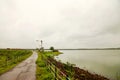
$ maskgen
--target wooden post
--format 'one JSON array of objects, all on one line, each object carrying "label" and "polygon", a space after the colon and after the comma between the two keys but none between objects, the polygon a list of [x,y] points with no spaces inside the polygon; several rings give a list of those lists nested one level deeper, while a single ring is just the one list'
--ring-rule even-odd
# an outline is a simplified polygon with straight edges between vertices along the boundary
[{"label": "wooden post", "polygon": [[57,69],[55,65],[55,80],[57,80]]},{"label": "wooden post", "polygon": [[8,64],[8,60],[6,56],[6,67]]}]

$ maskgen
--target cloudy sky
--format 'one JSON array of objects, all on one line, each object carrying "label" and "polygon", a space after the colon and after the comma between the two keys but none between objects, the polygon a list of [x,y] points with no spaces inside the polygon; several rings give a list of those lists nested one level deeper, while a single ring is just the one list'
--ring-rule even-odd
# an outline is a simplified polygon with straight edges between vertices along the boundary
[{"label": "cloudy sky", "polygon": [[14,48],[34,48],[38,47],[38,42],[35,41],[38,40],[43,40],[44,46],[46,48],[50,48],[48,47],[53,46],[56,48],[83,48],[108,47],[120,47],[120,0],[0,0],[0,48],[5,48],[9,47]]}]

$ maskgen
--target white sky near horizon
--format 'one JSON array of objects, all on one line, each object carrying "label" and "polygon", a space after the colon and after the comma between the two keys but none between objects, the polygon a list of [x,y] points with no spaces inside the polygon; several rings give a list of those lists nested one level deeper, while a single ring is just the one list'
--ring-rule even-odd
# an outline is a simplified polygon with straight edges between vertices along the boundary
[{"label": "white sky near horizon", "polygon": [[34,48],[38,47],[38,42],[37,44],[36,40],[43,40],[43,46],[46,48],[50,48],[48,47],[53,46],[56,48],[91,48],[116,47],[120,47],[120,0],[0,0],[0,48],[9,48],[7,47],[14,48]]}]

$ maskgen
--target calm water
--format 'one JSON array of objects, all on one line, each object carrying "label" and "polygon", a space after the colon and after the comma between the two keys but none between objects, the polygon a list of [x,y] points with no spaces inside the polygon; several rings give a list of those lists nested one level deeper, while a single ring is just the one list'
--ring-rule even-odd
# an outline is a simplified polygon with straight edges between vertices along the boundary
[{"label": "calm water", "polygon": [[[73,64],[77,64],[75,65],[77,66],[84,69],[89,71],[90,72],[94,73],[94,72],[101,75],[105,76],[113,80],[120,80],[120,50],[64,50],[60,52],[62,52],[65,54],[62,54],[56,57],[56,59],[61,60],[63,62],[69,62]],[[116,78],[119,77],[119,79]]]}]

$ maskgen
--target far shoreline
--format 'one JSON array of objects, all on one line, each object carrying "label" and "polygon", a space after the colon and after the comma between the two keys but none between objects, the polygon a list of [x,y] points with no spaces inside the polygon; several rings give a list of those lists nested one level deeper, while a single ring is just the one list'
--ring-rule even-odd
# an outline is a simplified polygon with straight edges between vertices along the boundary
[{"label": "far shoreline", "polygon": [[[120,50],[120,48],[58,48],[55,50]],[[14,50],[37,50],[34,48],[0,48],[0,50],[7,50],[5,49]],[[49,49],[43,49],[46,50],[51,50]]]}]

